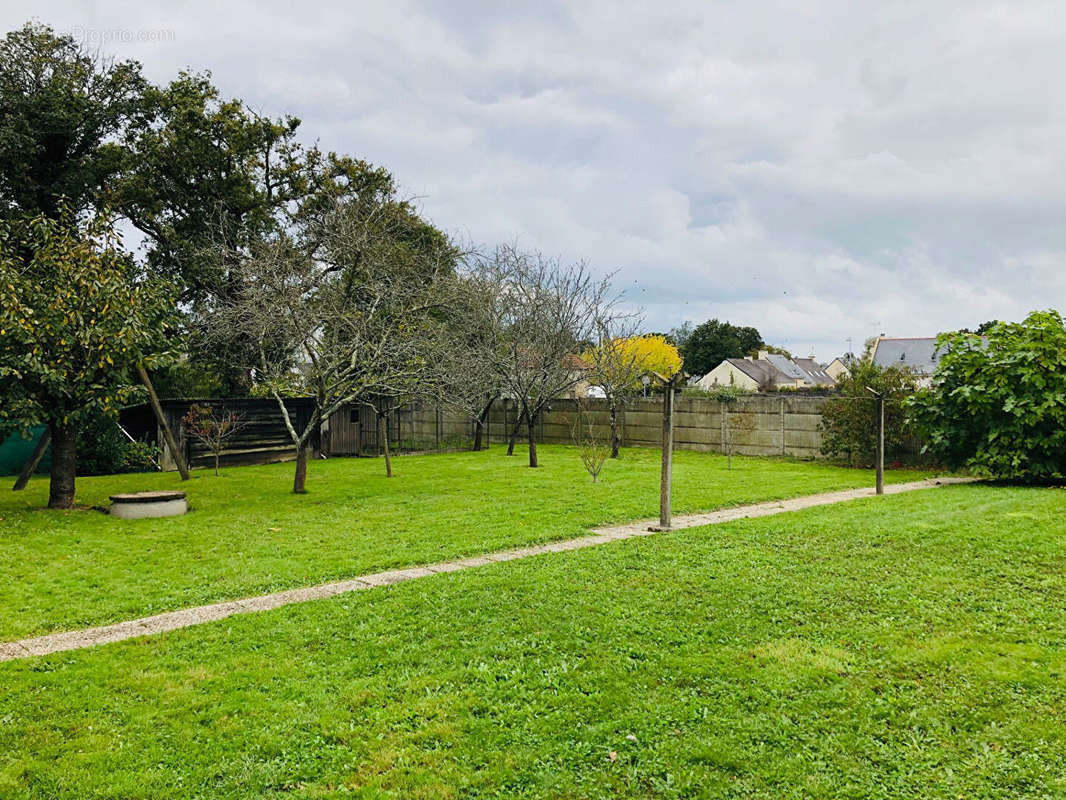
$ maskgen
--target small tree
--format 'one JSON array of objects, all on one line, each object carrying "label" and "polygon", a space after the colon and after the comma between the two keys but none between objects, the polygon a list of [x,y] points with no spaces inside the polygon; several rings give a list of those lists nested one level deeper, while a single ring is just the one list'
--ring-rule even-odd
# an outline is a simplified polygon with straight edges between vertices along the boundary
[{"label": "small tree", "polygon": [[170,286],[144,278],[129,255],[122,251],[110,219],[101,215],[80,224],[66,211],[56,220],[40,215],[26,222],[0,220],[0,387],[2,413],[17,412],[22,427],[45,422],[51,431],[52,458],[49,508],[72,508],[75,490],[77,430],[85,419],[103,414],[114,415],[122,404],[138,395],[131,376],[140,364],[166,361],[170,349],[163,332],[174,315],[174,294]]},{"label": "small tree", "polygon": [[906,439],[905,418],[902,402],[916,390],[916,379],[910,372],[893,367],[883,368],[867,360],[852,363],[850,375],[846,376],[837,384],[838,396],[827,399],[822,408],[822,454],[846,459],[849,464],[872,467],[876,457],[878,405],[870,389],[885,395],[885,452],[901,449]]},{"label": "small tree", "polygon": [[1066,328],[1058,311],[1032,312],[1023,323],[996,323],[987,330],[987,340],[965,333],[944,334],[937,341],[943,352],[936,371],[934,385],[917,393],[908,404],[926,451],[950,467],[968,467],[999,478],[1028,481],[1057,480],[1066,477]]},{"label": "small tree", "polygon": [[611,451],[610,444],[600,433],[593,417],[586,407],[585,402],[579,399],[576,405],[576,412],[570,422],[572,440],[577,448],[583,465],[595,484]]},{"label": "small tree", "polygon": [[185,430],[206,448],[213,456],[215,476],[219,475],[220,459],[228,444],[246,425],[245,417],[235,412],[229,411],[223,407],[218,409],[200,404],[193,404],[184,418]]},{"label": "small tree", "polygon": [[[601,341],[597,346],[587,350],[582,357],[589,366],[588,380],[603,390],[610,417],[610,442],[612,458],[618,458],[621,444],[618,421],[619,413],[642,389],[641,378],[651,372],[670,378],[681,369],[682,363],[677,348],[661,335],[613,335],[601,330]],[[625,326],[636,323],[618,316],[614,321],[617,326]]]},{"label": "small tree", "polygon": [[727,456],[727,469],[731,469],[733,456],[745,435],[755,429],[756,421],[753,413],[734,410],[738,403],[739,393],[720,397],[720,405],[722,416],[723,445]]}]

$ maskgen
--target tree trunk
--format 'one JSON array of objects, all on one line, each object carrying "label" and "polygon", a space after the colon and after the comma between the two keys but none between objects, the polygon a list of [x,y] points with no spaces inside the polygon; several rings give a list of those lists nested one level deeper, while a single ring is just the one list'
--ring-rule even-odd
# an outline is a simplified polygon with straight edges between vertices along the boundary
[{"label": "tree trunk", "polygon": [[535,437],[535,433],[536,413],[527,415],[529,455],[529,467],[536,468],[539,466],[538,461]]},{"label": "tree trunk", "polygon": [[214,466],[215,476],[219,476],[220,451],[214,454]]},{"label": "tree trunk", "polygon": [[45,429],[41,435],[35,448],[29,460],[24,464],[20,473],[13,487],[13,491],[20,491],[24,489],[32,475],[40,463],[51,441],[52,433],[50,427]]},{"label": "tree trunk", "polygon": [[610,406],[610,424],[611,446],[611,458],[615,459],[619,458],[620,448],[620,438],[618,432],[618,421],[617,406],[612,402]]},{"label": "tree trunk", "polygon": [[390,433],[389,416],[386,412],[384,416],[384,455],[386,470],[387,479],[392,477],[391,459],[389,440]]},{"label": "tree trunk", "polygon": [[511,432],[509,439],[507,454],[509,456],[513,456],[517,437],[525,412],[524,407],[519,413]]},{"label": "tree trunk", "polygon": [[190,476],[183,453],[179,452],[173,434],[164,414],[158,398],[146,370],[142,364],[137,364],[137,372],[148,392],[150,403],[159,425],[163,431],[166,444],[176,465],[182,481],[189,480]]},{"label": "tree trunk", "polygon": [[73,507],[75,491],[76,459],[76,430],[74,425],[53,423],[50,427],[52,434],[52,457],[50,477],[50,489],[48,507],[55,509],[68,509]]},{"label": "tree trunk", "polygon": [[474,437],[472,449],[475,453],[483,449],[483,434],[484,422],[480,417],[475,420],[475,428]]},{"label": "tree trunk", "polygon": [[296,457],[296,465],[293,489],[293,493],[301,494],[306,493],[306,482],[308,455],[307,450],[308,450],[307,441],[297,444]]},{"label": "tree trunk", "polygon": [[476,421],[475,430],[475,435],[473,447],[473,451],[480,451],[483,447],[483,435],[486,423],[488,419],[493,404],[496,398],[491,397],[479,416]]}]

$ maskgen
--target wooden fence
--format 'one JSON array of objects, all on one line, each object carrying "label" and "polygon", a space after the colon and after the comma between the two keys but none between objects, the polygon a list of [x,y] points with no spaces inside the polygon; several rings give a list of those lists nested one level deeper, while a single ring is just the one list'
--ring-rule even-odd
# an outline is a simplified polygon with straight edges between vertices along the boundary
[{"label": "wooden fence", "polygon": [[[202,405],[239,414],[242,419],[242,426],[227,444],[221,462],[226,465],[239,465],[291,460],[295,458],[295,448],[276,401],[269,398],[239,398],[221,400],[169,399],[161,401],[164,414],[179,446],[191,467],[213,466],[213,457],[205,447],[187,432],[183,421],[192,405]],[[147,403],[125,409],[121,412],[120,423],[136,439],[155,442],[163,451],[161,466],[166,470],[176,469],[173,458],[166,448],[163,436]],[[286,399],[286,407],[298,431],[307,424],[313,410],[312,400],[306,398]],[[312,437],[311,446],[314,453],[320,451],[320,440],[318,435]]]}]

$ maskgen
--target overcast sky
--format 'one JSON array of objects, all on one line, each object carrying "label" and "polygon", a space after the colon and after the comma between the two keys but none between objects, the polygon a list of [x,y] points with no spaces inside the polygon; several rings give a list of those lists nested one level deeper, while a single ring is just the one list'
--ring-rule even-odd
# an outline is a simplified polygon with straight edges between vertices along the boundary
[{"label": "overcast sky", "polygon": [[439,227],[481,244],[509,239],[567,260],[585,259],[596,271],[618,271],[618,283],[645,311],[649,330],[715,317],[757,327],[770,342],[827,360],[871,335],[922,336],[995,318],[1019,319],[1033,308],[1062,307],[1066,286],[1066,16],[1061,3],[1008,2],[632,3],[381,2],[371,3],[4,2],[0,13],[8,30],[33,17],[142,62],[149,77],[164,82],[181,69],[210,70],[221,89],[267,115],[295,114],[306,140],[386,166]]}]

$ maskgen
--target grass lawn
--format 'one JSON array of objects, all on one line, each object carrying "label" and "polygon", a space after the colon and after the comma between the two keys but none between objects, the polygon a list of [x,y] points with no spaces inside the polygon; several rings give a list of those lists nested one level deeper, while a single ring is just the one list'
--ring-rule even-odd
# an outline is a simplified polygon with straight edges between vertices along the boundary
[{"label": "grass lawn", "polygon": [[228,620],[148,639],[0,665],[0,796],[7,798],[495,797],[1042,798],[1066,796],[1066,492],[972,485],[866,500],[511,562]]},{"label": "grass lawn", "polygon": [[[598,485],[590,482],[573,447],[543,446],[540,470],[527,469],[524,451],[508,459],[500,446],[485,452],[403,457],[395,460],[396,477],[386,480],[381,459],[337,459],[311,463],[307,496],[291,495],[293,464],[227,469],[221,478],[202,470],[184,485],[175,474],[143,474],[78,479],[78,503],[105,506],[111,493],[176,487],[187,490],[192,513],[176,519],[120,521],[96,511],[55,512],[40,509],[47,501],[47,479],[36,479],[24,493],[0,492],[0,641],[136,617],[178,608],[355,576],[360,574],[580,535],[588,526],[657,516],[659,453],[653,450],[626,450],[621,460],[608,464]],[[872,484],[872,472],[790,460],[736,458],[730,471],[723,456],[682,451],[676,457],[675,510],[685,512]],[[889,480],[913,480],[921,473],[895,470]]]}]

